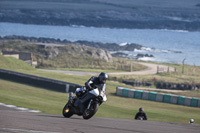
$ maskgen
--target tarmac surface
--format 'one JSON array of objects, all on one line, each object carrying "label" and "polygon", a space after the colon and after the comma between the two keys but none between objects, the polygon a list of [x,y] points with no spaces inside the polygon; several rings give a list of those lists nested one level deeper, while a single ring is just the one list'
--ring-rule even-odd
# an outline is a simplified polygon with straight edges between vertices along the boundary
[{"label": "tarmac surface", "polygon": [[172,123],[167,122],[149,121],[143,121],[127,119],[100,118],[94,117],[88,120],[84,120],[81,116],[73,116],[70,118],[65,118],[61,115],[48,114],[38,113],[32,113],[18,110],[18,109],[7,107],[0,105],[0,133],[199,133],[200,129],[200,126],[195,124]]}]

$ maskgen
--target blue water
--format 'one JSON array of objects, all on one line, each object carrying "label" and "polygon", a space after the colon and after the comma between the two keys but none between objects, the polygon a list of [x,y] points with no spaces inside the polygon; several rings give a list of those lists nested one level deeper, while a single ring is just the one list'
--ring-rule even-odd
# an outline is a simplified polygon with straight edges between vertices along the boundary
[{"label": "blue water", "polygon": [[[130,57],[138,53],[144,53],[153,54],[156,58],[146,59],[143,60],[152,60],[160,62],[181,63],[184,58],[186,58],[185,63],[187,64],[196,65],[200,66],[200,32],[177,31],[169,30],[161,30],[139,29],[121,29],[99,28],[92,27],[74,26],[58,26],[36,25],[27,24],[9,23],[0,23],[0,36],[13,35],[20,35],[32,37],[43,37],[59,39],[63,40],[66,39],[71,41],[84,40],[98,42],[118,43],[118,44],[126,42],[129,43],[135,43],[151,48],[156,48],[156,50],[152,50],[148,51],[146,50],[134,52],[130,52],[124,51],[130,55]],[[173,51],[180,51],[183,53],[177,53]]]}]

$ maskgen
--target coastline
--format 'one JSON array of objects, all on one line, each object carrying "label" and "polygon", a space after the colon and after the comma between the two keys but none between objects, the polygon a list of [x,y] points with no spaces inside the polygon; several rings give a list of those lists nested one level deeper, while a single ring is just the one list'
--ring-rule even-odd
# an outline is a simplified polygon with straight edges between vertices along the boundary
[{"label": "coastline", "polygon": [[[10,35],[12,36],[8,36],[2,37],[0,35],[0,40],[6,41],[7,40],[21,40],[29,42],[32,42],[38,45],[53,46],[62,46],[66,45],[73,44],[92,47],[97,48],[101,48],[110,52],[110,54],[114,57],[126,58],[130,59],[146,61],[155,61],[155,58],[153,54],[142,53],[141,51],[145,52],[157,50],[159,49],[156,49],[148,48],[138,44],[136,44],[130,43],[132,44],[127,43],[123,43],[123,45],[115,43],[103,43],[99,42],[81,41],[80,40],[78,41],[72,42],[68,40],[63,40],[51,38],[45,38],[39,37],[41,38],[31,37],[22,36]],[[129,53],[134,53],[133,55]],[[180,50],[179,52],[181,53]],[[126,53],[128,52],[129,54]]]},{"label": "coastline", "polygon": [[[128,54],[128,58],[134,59],[140,57],[140,59],[148,61],[154,61],[158,62],[167,63],[182,64],[183,59],[186,58],[186,64],[195,65],[200,66],[200,62],[198,60],[200,56],[198,49],[200,49],[199,40],[200,32],[180,32],[168,30],[149,30],[145,29],[141,30],[135,29],[116,29],[102,28],[90,27],[92,28],[84,27],[75,27],[59,26],[37,25],[28,25],[12,23],[0,23],[1,30],[0,32],[0,36],[4,37],[7,36],[23,36],[20,38],[24,38],[28,37],[33,40],[40,40],[40,42],[47,43],[51,42],[54,43],[75,43],[81,45],[85,45],[93,47],[105,49],[112,52],[112,51],[123,52],[124,54]],[[141,57],[140,55],[144,56],[146,57]]]},{"label": "coastline", "polygon": [[70,0],[54,1],[44,0],[40,1],[28,0],[7,0],[5,1],[0,1],[1,8],[0,9],[0,22],[9,22],[13,23],[34,24],[42,25],[59,26],[70,26],[77,25],[90,26],[102,28],[104,27],[111,28],[117,28],[140,29],[164,29],[177,30],[196,31],[200,31],[200,27],[199,24],[200,20],[199,3],[195,0],[185,1],[177,0],[165,2],[154,1],[150,1],[146,2],[146,0],[133,1],[129,0],[125,2],[120,2],[117,0],[112,1],[98,0],[87,0],[83,2],[82,0]]},{"label": "coastline", "polygon": [[183,52],[181,51],[162,50],[159,49],[146,47],[138,44],[132,43],[123,43],[119,44],[115,43],[104,43],[100,42],[82,41],[81,40],[75,41],[73,42],[65,39],[65,40],[56,39],[52,38],[48,38],[40,37],[39,38],[35,37],[21,36],[13,35],[9,35],[11,36],[7,36],[1,37],[0,35],[0,40],[21,40],[29,42],[34,42],[35,44],[49,46],[62,46],[70,44],[74,44],[79,45],[92,47],[96,48],[100,48],[109,51],[112,56],[115,57],[125,58],[129,59],[145,61],[151,61],[159,63],[169,63],[178,64],[172,62],[166,61],[162,59],[159,60],[155,57],[156,53],[163,53],[163,54],[167,53],[171,54],[170,53],[180,54]]}]

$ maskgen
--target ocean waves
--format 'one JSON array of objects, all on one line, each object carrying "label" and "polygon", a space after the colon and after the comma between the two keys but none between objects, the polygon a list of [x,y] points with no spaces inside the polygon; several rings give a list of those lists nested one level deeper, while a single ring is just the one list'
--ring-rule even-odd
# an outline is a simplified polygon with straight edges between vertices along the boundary
[{"label": "ocean waves", "polygon": [[[174,57],[178,55],[180,56],[182,53],[182,51],[176,51],[163,49],[159,49],[147,47],[141,47],[141,49],[136,49],[133,51],[113,51],[110,53],[114,56],[116,56],[120,57],[133,59],[145,61],[150,61],[163,62],[170,63],[168,62],[174,63],[179,63],[175,61],[177,60],[172,60],[174,59],[170,57],[173,56],[174,56]],[[123,43],[121,44],[125,44],[127,43]],[[119,46],[123,46],[125,45],[121,45]]]}]

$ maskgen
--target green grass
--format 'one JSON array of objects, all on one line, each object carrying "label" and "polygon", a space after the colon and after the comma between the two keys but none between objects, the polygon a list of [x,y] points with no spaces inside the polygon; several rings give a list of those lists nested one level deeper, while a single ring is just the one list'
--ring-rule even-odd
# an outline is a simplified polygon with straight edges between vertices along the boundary
[{"label": "green grass", "polygon": [[4,69],[15,70],[34,70],[34,68],[24,62],[24,61],[16,59],[17,58],[11,57],[5,57],[1,55],[0,56],[0,68]]},{"label": "green grass", "polygon": [[[99,73],[103,71],[104,72],[120,72],[120,70],[108,70],[98,69],[94,69],[90,68],[92,69],[82,68],[56,68],[57,71],[58,70],[73,71],[77,71],[90,72],[95,72]],[[55,68],[51,68],[54,69],[55,69]],[[121,72],[123,72],[122,70]]]},{"label": "green grass", "polygon": [[30,86],[17,83],[15,83],[8,81],[0,80],[1,84],[0,85],[0,102],[4,103],[32,109],[41,110],[45,113],[48,113],[59,114],[64,103],[67,100],[64,93],[59,93],[51,91],[45,90],[47,89],[42,89]]},{"label": "green grass", "polygon": [[[119,97],[115,95],[116,87],[121,85],[111,82],[107,82],[107,95],[108,101],[100,106],[99,110],[95,116],[98,117],[120,118],[127,119],[134,119],[134,116],[137,112],[139,107],[143,107],[148,116],[149,120],[154,121],[162,121],[173,122],[188,123],[189,119],[194,118],[196,124],[200,124],[200,119],[199,108],[188,107],[184,106],[175,105],[164,103],[155,102],[143,100],[134,99],[130,98]],[[68,94],[64,93],[56,92],[45,89],[26,85],[8,81],[4,80],[0,80],[0,102],[4,103],[32,109],[40,110],[44,113],[55,114],[60,114],[61,116],[62,109],[66,103]],[[80,82],[84,82],[88,77],[84,77]],[[70,82],[74,80],[69,80]],[[81,79],[76,79],[79,80]]]},{"label": "green grass", "polygon": [[[111,58],[114,60],[111,62],[107,62],[103,60],[98,59],[94,59],[93,57],[87,55],[83,56],[84,55],[78,55],[77,57],[76,53],[70,54],[66,54],[66,53],[62,55],[55,58],[51,60],[43,60],[43,63],[40,62],[38,66],[36,67],[40,68],[49,69],[69,70],[86,71],[95,72],[99,72],[103,70],[107,72],[114,72],[131,71],[129,70],[136,71],[146,69],[147,67],[140,64],[135,63],[133,60],[130,60],[121,58]],[[133,64],[131,70],[131,63]]]},{"label": "green grass", "polygon": [[[99,110],[95,116],[98,117],[123,118],[124,119],[133,119],[139,108],[139,107],[143,107],[148,116],[149,120],[156,121],[178,122],[183,123],[188,123],[189,119],[194,118],[196,124],[200,124],[200,119],[199,108],[190,107],[170,104],[143,100],[134,99],[130,98],[119,97],[115,95],[117,86],[120,86],[128,88],[133,88],[133,87],[114,82],[108,81],[107,84],[107,93],[108,101],[100,106]],[[63,108],[67,100],[68,94],[51,91],[43,88],[40,88],[3,80],[0,80],[0,102],[7,104],[10,104],[31,109],[40,110],[45,113],[56,114],[61,114]],[[56,79],[76,83],[83,85],[91,76],[83,76],[67,75],[55,73],[39,71],[29,66],[23,62],[10,57],[11,58],[5,58],[0,55],[0,68],[10,69],[17,71],[36,75]],[[200,91],[186,91],[182,92],[178,92],[177,94],[188,96],[199,96]],[[160,75],[150,75],[153,76],[162,76]]]},{"label": "green grass", "polygon": [[[166,82],[177,83],[192,84],[190,85],[198,84],[196,85],[200,84],[200,66],[184,65],[184,73],[182,73],[182,65],[180,64],[174,64],[160,63],[156,63],[154,64],[170,66],[171,67],[176,68],[177,72],[173,72],[167,73],[168,72],[162,73],[160,73],[152,75],[119,75],[111,76],[111,79],[116,79],[121,82],[122,80],[129,79],[140,81],[146,81],[155,83],[156,82]],[[153,63],[152,61],[151,63]]]}]

